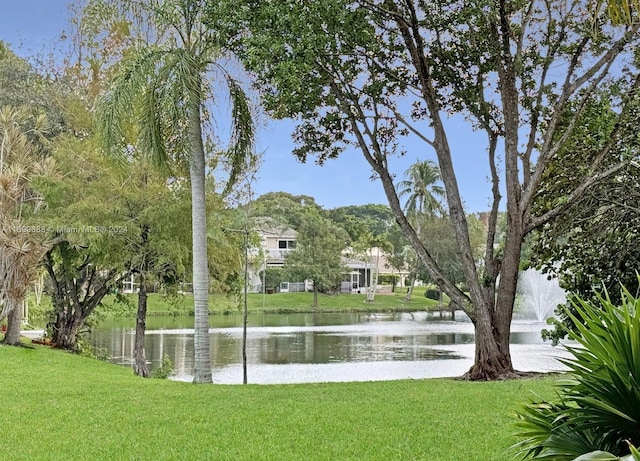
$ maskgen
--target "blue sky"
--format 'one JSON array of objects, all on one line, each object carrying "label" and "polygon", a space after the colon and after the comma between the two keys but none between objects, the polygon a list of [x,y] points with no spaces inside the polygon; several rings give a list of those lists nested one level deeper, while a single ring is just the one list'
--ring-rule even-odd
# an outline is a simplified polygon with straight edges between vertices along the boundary
[{"label": "blue sky", "polygon": [[[380,182],[371,180],[372,170],[358,151],[345,152],[339,159],[327,161],[321,168],[310,159],[306,164],[299,163],[291,153],[293,146],[291,135],[294,125],[292,121],[268,121],[258,134],[258,150],[264,153],[263,162],[254,187],[256,195],[272,191],[283,191],[298,195],[307,195],[315,198],[317,203],[328,209],[340,206],[387,202]],[[9,43],[17,54],[26,57],[39,53],[46,53],[58,40],[63,31],[68,30],[69,13],[66,0],[0,0],[0,39]],[[488,166],[485,140],[458,119],[448,120],[450,140],[454,154],[454,162],[464,202],[468,212],[489,210],[490,185],[488,181]],[[408,152],[405,157],[396,159],[389,165],[399,179],[405,170],[417,160],[435,159],[434,153],[424,144],[407,144]]]}]

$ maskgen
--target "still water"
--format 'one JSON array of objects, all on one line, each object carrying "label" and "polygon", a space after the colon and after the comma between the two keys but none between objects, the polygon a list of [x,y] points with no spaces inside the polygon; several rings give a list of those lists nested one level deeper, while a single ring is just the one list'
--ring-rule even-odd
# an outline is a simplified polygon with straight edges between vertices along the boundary
[{"label": "still water", "polygon": [[[249,382],[264,384],[341,381],[363,381],[460,376],[473,364],[474,336],[472,323],[463,318],[454,321],[425,313],[403,314],[333,314],[261,314],[249,316],[247,347]],[[172,379],[191,381],[193,373],[193,317],[153,317],[148,319],[145,341],[146,354],[151,369],[159,367],[163,354],[169,355],[174,367]],[[217,383],[232,384],[242,383],[242,316],[229,315],[210,317],[210,333],[213,380]],[[545,325],[531,322],[514,321],[511,338],[514,367],[524,371],[551,371],[564,369],[556,358],[568,354],[560,347],[552,347],[541,340],[540,331]],[[94,346],[105,350],[115,363],[127,366],[132,365],[135,330],[133,318],[117,322],[105,322],[92,331],[91,341]]]}]

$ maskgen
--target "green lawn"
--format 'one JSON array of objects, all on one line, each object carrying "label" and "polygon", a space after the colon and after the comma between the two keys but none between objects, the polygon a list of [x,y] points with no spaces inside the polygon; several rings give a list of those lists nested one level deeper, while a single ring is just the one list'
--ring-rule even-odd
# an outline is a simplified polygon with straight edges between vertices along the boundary
[{"label": "green lawn", "polygon": [[[424,288],[414,293],[412,300],[407,302],[403,298],[405,293],[387,294],[376,294],[374,302],[365,302],[365,294],[319,295],[319,304],[318,308],[311,308],[313,293],[277,293],[264,295],[257,293],[250,293],[247,298],[247,304],[250,312],[272,312],[277,313],[333,311],[353,311],[374,312],[397,311],[407,312],[436,308],[438,303],[424,297]],[[159,294],[150,294],[148,301],[148,315],[189,315],[193,313],[193,302],[190,294],[171,298],[166,298]],[[242,307],[242,299],[236,299],[227,296],[212,294],[209,299],[210,313],[216,314],[241,312]],[[114,297],[107,297],[104,302],[107,312],[111,311],[121,315],[135,316],[137,295],[127,295],[128,305],[114,304]]]},{"label": "green lawn", "polygon": [[0,346],[0,416],[2,459],[21,460],[402,460],[450,461],[455,460],[502,461],[514,458],[506,449],[514,442],[514,412],[533,392],[545,398],[551,397],[555,378],[535,379],[489,383],[473,383],[444,379],[367,383],[344,383],[264,386],[229,386],[197,385],[161,380],[143,380],[132,375],[129,369],[45,348],[26,349]]},{"label": "green lawn", "polygon": [[[277,293],[264,295],[259,293],[248,293],[247,304],[250,312],[293,313],[320,312],[408,312],[438,309],[438,302],[424,297],[425,287],[416,287],[411,301],[404,301],[405,290],[401,290],[393,294],[376,294],[374,302],[366,302],[364,294],[319,295],[319,306],[315,308],[311,307],[313,293]],[[148,316],[193,315],[193,299],[191,295],[181,295],[168,298],[160,294],[150,293],[148,300]],[[97,309],[98,315],[125,317],[135,317],[137,306],[137,294],[125,295],[126,302],[115,302],[115,296],[107,296],[103,301],[103,305]],[[212,315],[231,313],[241,313],[243,300],[219,294],[211,294],[209,300],[209,308]],[[41,306],[36,306],[33,296],[29,298],[30,315],[35,318],[44,318],[51,309],[51,299],[45,295]]]}]

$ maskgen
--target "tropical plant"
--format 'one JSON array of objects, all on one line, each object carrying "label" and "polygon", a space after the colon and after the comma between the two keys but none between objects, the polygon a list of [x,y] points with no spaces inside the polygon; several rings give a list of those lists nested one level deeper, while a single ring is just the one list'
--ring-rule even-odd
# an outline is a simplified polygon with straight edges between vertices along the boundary
[{"label": "tropical plant", "polygon": [[588,453],[577,458],[573,461],[640,461],[640,452],[632,445],[630,445],[631,454],[623,457],[619,457],[607,452],[600,451],[600,450]]},{"label": "tropical plant", "polygon": [[139,144],[148,155],[161,163],[182,158],[188,161],[191,186],[192,216],[193,287],[195,322],[195,356],[194,383],[212,383],[209,337],[208,306],[208,275],[205,186],[207,158],[211,156],[205,150],[205,118],[214,111],[210,107],[203,112],[204,103],[215,93],[212,77],[218,77],[227,86],[232,105],[232,141],[226,153],[231,165],[229,185],[233,182],[253,149],[253,126],[249,101],[241,86],[221,63],[220,59],[224,52],[202,21],[206,2],[202,0],[153,0],[144,3],[148,11],[147,19],[155,27],[156,37],[162,37],[158,44],[139,43],[121,64],[118,74],[98,106],[104,135],[112,143],[120,144],[127,138],[122,121],[134,114],[139,114]]},{"label": "tropical plant", "polygon": [[45,229],[38,226],[32,226],[27,217],[29,211],[38,208],[40,198],[31,190],[31,182],[34,177],[54,171],[54,164],[47,160],[38,161],[39,146],[30,140],[30,135],[38,136],[46,127],[46,119],[42,116],[36,119],[32,130],[23,130],[29,116],[25,111],[9,107],[3,107],[0,111],[0,301],[2,305],[0,309],[0,321],[9,316],[7,332],[3,340],[5,344],[19,344],[19,336],[21,316],[21,307],[27,295],[28,288],[38,278],[38,267],[44,256],[54,243],[47,239]]},{"label": "tropical plant", "polygon": [[[515,446],[523,459],[544,459],[560,461],[570,461],[586,453],[600,450],[618,456],[626,456],[629,452],[628,442],[637,446],[640,441],[640,300],[623,287],[622,302],[618,305],[614,304],[606,292],[598,297],[599,305],[576,298],[573,302],[575,315],[567,310],[567,314],[576,323],[576,329],[568,331],[569,337],[577,342],[577,346],[565,346],[573,357],[561,360],[570,370],[569,378],[561,382],[557,402],[532,402],[519,412],[520,436],[525,439]],[[583,457],[577,459],[618,459],[614,457]],[[583,320],[578,321],[576,314]]]}]

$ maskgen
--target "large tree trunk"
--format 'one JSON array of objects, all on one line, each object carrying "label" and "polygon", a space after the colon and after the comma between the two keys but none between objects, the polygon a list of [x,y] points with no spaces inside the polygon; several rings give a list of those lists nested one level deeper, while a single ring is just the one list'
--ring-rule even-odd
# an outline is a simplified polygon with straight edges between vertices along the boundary
[{"label": "large tree trunk", "polygon": [[[517,278],[520,255],[521,238],[517,228],[512,228],[508,233],[500,275],[500,280],[496,290],[495,304],[491,304],[492,297],[487,296],[488,304],[476,305],[474,312],[473,322],[475,327],[475,337],[476,351],[474,364],[464,376],[471,380],[491,380],[515,376],[510,353],[510,330],[517,285]],[[493,292],[493,286],[487,292]]]},{"label": "large tree trunk", "polygon": [[195,334],[194,339],[194,383],[212,383],[212,374],[210,354],[209,322],[208,313],[208,270],[206,220],[205,160],[205,156],[202,138],[200,106],[201,100],[200,88],[193,90],[189,101],[190,109],[189,129],[190,133],[190,167],[192,214],[193,285]]},{"label": "large tree trunk", "polygon": [[141,274],[140,281],[140,286],[138,296],[138,303],[136,323],[135,341],[134,346],[134,373],[139,376],[146,378],[150,376],[149,370],[147,365],[144,342],[146,327],[147,301],[146,278]]},{"label": "large tree trunk", "polygon": [[61,247],[56,247],[62,263],[57,263],[54,257],[53,248],[45,257],[45,267],[49,275],[54,288],[53,297],[53,319],[47,326],[51,331],[51,339],[55,347],[74,351],[78,351],[78,344],[79,334],[86,321],[113,286],[131,274],[127,272],[121,274],[117,279],[115,270],[105,273],[94,266],[84,263],[75,268],[73,260],[66,259],[66,253],[68,249],[68,243],[60,242]]},{"label": "large tree trunk", "polygon": [[10,311],[7,317],[7,329],[2,343],[6,345],[20,345],[20,328],[22,313],[20,307],[21,303],[15,301],[7,298],[4,302],[12,304],[9,307]]},{"label": "large tree trunk", "polygon": [[80,314],[76,310],[68,311],[66,309],[61,312],[58,312],[53,328],[52,339],[52,343],[55,344],[55,347],[73,351],[78,351],[78,337],[80,328],[83,323]]},{"label": "large tree trunk", "polygon": [[[521,222],[517,216],[509,218],[504,253],[501,265],[499,282],[495,291],[495,305],[489,304],[481,305],[476,308],[475,324],[476,351],[475,363],[465,376],[473,380],[489,380],[513,376],[514,372],[510,354],[510,329],[516,292],[522,240]],[[484,298],[491,300],[490,295]],[[492,288],[487,292],[493,292]]]},{"label": "large tree trunk", "polygon": [[478,319],[474,322],[475,330],[475,357],[474,364],[464,376],[464,378],[472,380],[493,380],[506,377],[513,375],[513,369],[510,356],[509,347],[504,348],[494,335],[493,330],[495,326],[488,317],[485,308],[478,311]]},{"label": "large tree trunk", "polygon": [[57,348],[64,349],[71,351],[78,352],[78,342],[80,330],[88,316],[83,316],[81,307],[77,305],[75,306],[67,306],[63,298],[64,306],[56,306],[54,303],[54,309],[56,316],[53,324],[51,341]]}]

